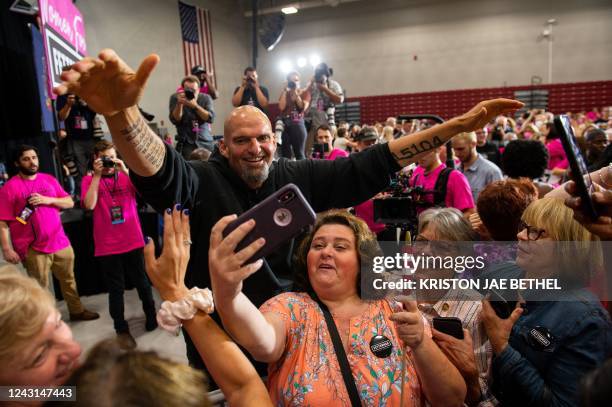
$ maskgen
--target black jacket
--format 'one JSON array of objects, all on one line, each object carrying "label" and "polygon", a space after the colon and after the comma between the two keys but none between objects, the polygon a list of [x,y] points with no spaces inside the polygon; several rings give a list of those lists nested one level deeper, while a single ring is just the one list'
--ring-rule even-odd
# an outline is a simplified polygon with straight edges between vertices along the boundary
[{"label": "black jacket", "polygon": [[[131,176],[134,184],[147,202],[160,212],[178,203],[191,210],[191,233],[193,242],[190,262],[186,277],[186,286],[211,287],[208,269],[208,253],[210,232],[215,223],[223,216],[242,213],[261,201],[286,184],[293,183],[297,185],[316,212],[334,208],[346,208],[366,201],[389,185],[390,175],[401,169],[390,152],[387,144],[381,144],[346,158],[332,160],[308,160],[290,161],[282,158],[272,164],[268,178],[259,190],[251,190],[229,166],[228,162],[217,149],[207,162],[194,161],[186,162],[172,147],[166,146],[167,155],[164,164],[157,174],[151,177],[140,177],[132,172]],[[257,306],[278,293],[278,287],[269,274],[259,271],[244,281],[243,291]],[[290,243],[266,260],[276,275],[290,275]]]}]

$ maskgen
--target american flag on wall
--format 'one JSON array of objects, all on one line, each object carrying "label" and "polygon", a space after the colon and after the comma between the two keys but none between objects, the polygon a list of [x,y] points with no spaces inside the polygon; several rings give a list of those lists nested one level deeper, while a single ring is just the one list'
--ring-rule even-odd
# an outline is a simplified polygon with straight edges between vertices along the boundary
[{"label": "american flag on wall", "polygon": [[[190,75],[192,66],[201,65],[206,68],[207,72],[212,72],[214,75],[214,55],[210,15],[209,11],[204,9],[186,4],[179,1],[178,3],[182,38],[182,43],[185,75]],[[215,74],[213,80],[215,87],[216,85]]]}]

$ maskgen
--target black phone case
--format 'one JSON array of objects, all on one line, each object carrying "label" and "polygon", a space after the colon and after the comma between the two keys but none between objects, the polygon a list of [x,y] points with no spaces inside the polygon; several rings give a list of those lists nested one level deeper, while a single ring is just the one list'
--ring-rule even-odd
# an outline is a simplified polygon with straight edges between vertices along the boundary
[{"label": "black phone case", "polygon": [[588,169],[577,144],[568,118],[564,115],[554,117],[554,124],[558,133],[560,134],[561,141],[569,163],[572,173],[572,179],[576,184],[582,203],[582,208],[592,220],[596,220],[598,216],[596,208],[591,198],[591,193],[583,177],[588,174]]},{"label": "black phone case", "polygon": [[266,240],[265,245],[250,258],[245,264],[253,262],[272,253],[281,245],[298,234],[307,226],[313,225],[317,216],[302,194],[298,187],[293,184],[287,184],[276,192],[241,215],[224,229],[222,236],[226,236],[247,220],[254,219],[256,223],[254,228],[237,246],[234,251],[238,252],[259,238],[263,236]]},{"label": "black phone case", "polygon": [[515,309],[517,301],[510,301],[506,300],[503,296],[494,290],[490,290],[489,302],[495,312],[499,318],[503,319],[507,319]]},{"label": "black phone case", "polygon": [[464,334],[461,319],[454,317],[433,317],[433,326],[436,330],[454,337],[461,340],[464,339]]}]

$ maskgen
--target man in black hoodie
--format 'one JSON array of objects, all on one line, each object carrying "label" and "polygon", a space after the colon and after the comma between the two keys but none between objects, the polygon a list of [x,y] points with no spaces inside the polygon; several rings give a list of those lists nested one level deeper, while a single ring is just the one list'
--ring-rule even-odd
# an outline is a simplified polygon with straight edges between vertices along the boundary
[{"label": "man in black hoodie", "polygon": [[[111,50],[102,50],[98,58],[87,58],[73,65],[72,69],[62,74],[63,83],[54,90],[58,95],[72,90],[86,100],[94,110],[105,116],[116,147],[131,170],[131,177],[138,190],[158,212],[177,204],[191,211],[191,232],[193,243],[186,281],[187,286],[210,287],[208,267],[208,246],[212,226],[224,215],[244,212],[289,182],[296,184],[316,212],[353,206],[373,196],[388,185],[390,175],[417,159],[420,155],[442,145],[454,135],[480,127],[499,114],[520,108],[522,103],[505,99],[481,102],[466,114],[421,132],[368,149],[345,160],[328,160],[273,161],[276,145],[271,124],[263,112],[252,106],[241,106],[231,112],[224,125],[224,138],[207,162],[187,162],[171,148],[167,147],[146,124],[136,107],[149,76],[159,60],[158,55],[148,55],[135,73]],[[262,269],[244,282],[243,292],[257,306],[281,290],[275,275],[289,275],[291,245],[287,244],[264,262]],[[197,366],[195,348],[188,346],[188,356],[191,363]]]}]

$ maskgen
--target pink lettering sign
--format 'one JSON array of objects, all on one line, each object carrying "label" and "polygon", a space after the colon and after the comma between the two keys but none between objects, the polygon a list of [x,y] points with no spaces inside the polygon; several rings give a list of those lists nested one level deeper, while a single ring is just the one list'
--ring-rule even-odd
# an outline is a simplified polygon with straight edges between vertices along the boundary
[{"label": "pink lettering sign", "polygon": [[39,8],[43,26],[48,26],[52,29],[72,46],[74,51],[83,56],[87,56],[84,22],[80,11],[76,8],[71,0],[39,0]]}]

